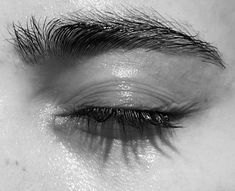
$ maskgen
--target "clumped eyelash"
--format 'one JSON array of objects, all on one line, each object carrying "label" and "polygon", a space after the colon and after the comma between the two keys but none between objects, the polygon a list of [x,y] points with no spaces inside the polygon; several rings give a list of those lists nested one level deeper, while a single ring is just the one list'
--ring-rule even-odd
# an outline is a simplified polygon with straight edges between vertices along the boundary
[{"label": "clumped eyelash", "polygon": [[[108,124],[111,131],[116,120],[119,126],[118,130],[121,134],[121,137],[125,137],[127,132],[133,128],[137,129],[139,133],[140,137],[133,136],[131,139],[147,138],[151,138],[155,136],[158,139],[170,145],[169,141],[167,140],[169,135],[173,133],[174,129],[183,127],[177,123],[179,119],[181,119],[190,113],[190,111],[185,109],[180,110],[176,110],[169,112],[161,112],[157,111],[133,109],[123,108],[99,107],[87,106],[87,107],[80,109],[56,115],[55,117],[62,117],[69,119],[68,121],[75,121],[79,127],[80,122],[85,122],[86,129],[90,129],[90,126],[92,126],[92,129],[97,129],[98,126],[101,127],[101,131],[105,131],[106,127],[104,126],[107,121],[111,120],[112,125]],[[91,125],[91,121],[95,121],[96,122]]]},{"label": "clumped eyelash", "polygon": [[76,107],[72,107],[71,109],[65,110],[56,114],[55,113],[55,117],[67,117],[73,119],[85,118],[89,121],[90,119],[94,120],[98,123],[105,123],[106,120],[112,119],[116,120],[119,124],[123,125],[126,124],[138,129],[142,132],[145,126],[150,125],[154,125],[158,128],[170,129],[181,128],[183,127],[177,122],[187,117],[190,117],[193,113],[197,113],[200,108],[198,102],[187,104],[183,106],[169,109],[165,111],[159,108],[149,110],[145,110],[136,108],[127,108],[105,107],[90,106]]},{"label": "clumped eyelash", "polygon": [[61,117],[78,118],[82,118],[93,119],[97,122],[99,123],[103,123],[111,118],[116,120],[119,124],[121,124],[124,131],[125,133],[125,128],[124,124],[131,125],[131,126],[137,128],[142,133],[144,129],[147,124],[155,125],[157,129],[158,128],[178,128],[182,127],[180,126],[175,123],[173,125],[173,121],[175,121],[180,118],[181,118],[186,114],[172,113],[166,113],[154,111],[142,110],[127,109],[123,108],[99,107],[86,107],[86,108],[75,111],[69,114],[62,114],[58,115]]}]

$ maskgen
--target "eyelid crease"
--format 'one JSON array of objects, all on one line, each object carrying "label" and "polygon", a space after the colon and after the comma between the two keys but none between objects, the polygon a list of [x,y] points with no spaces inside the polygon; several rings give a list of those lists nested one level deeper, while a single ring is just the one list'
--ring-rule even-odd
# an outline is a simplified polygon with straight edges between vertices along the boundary
[{"label": "eyelid crease", "polygon": [[121,81],[121,82],[117,81],[112,81],[111,80],[107,82],[107,81],[96,83],[98,84],[87,85],[82,88],[79,89],[79,94],[77,94],[73,97],[71,97],[67,100],[63,100],[63,105],[73,103],[76,101],[79,104],[84,103],[82,102],[88,103],[95,100],[92,99],[95,98],[98,100],[99,95],[101,95],[110,92],[117,92],[126,91],[121,88],[120,88],[119,84],[127,84],[131,88],[130,92],[146,95],[150,97],[156,97],[156,101],[157,100],[169,105],[174,102],[173,100],[174,94],[169,92],[164,88],[158,87],[157,89],[148,84],[140,82],[131,82],[131,80],[128,80],[128,83],[125,81],[126,82]]},{"label": "eyelid crease", "polygon": [[20,24],[13,24],[13,39],[16,48],[23,58],[28,63],[39,63],[39,60],[54,57],[68,57],[91,56],[115,49],[119,48],[129,50],[139,48],[143,48],[147,50],[154,50],[169,54],[199,56],[203,61],[217,65],[224,69],[224,64],[216,47],[199,39],[197,35],[192,35],[183,27],[176,27],[173,22],[167,21],[159,14],[155,16],[150,16],[143,12],[132,10],[128,10],[128,14],[121,16],[113,12],[98,12],[93,13],[89,16],[84,17],[81,12],[67,17],[49,20],[45,19],[42,24],[33,17],[28,21],[26,29]]}]

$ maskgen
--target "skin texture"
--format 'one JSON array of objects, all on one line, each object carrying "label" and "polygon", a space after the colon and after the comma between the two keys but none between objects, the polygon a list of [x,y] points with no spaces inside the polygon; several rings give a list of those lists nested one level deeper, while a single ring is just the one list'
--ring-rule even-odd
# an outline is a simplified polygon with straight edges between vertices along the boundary
[{"label": "skin texture", "polygon": [[[233,0],[224,2],[219,0],[197,1],[182,0],[178,1],[168,0],[140,0],[114,1],[70,1],[54,0],[49,2],[45,0],[33,1],[25,0],[19,1],[9,0],[1,3],[0,34],[0,144],[0,181],[1,189],[8,191],[17,190],[104,190],[148,190],[171,191],[224,191],[231,191],[235,189],[235,120],[234,116],[235,110],[234,79],[235,75],[234,60],[235,40],[234,36],[235,4]],[[63,133],[51,131],[51,115],[54,111],[53,105],[61,102],[79,89],[77,82],[88,75],[91,82],[106,77],[112,79],[123,79],[119,71],[130,71],[127,76],[125,85],[133,88],[127,79],[143,82],[142,78],[151,83],[157,80],[149,77],[148,72],[158,70],[159,65],[151,66],[151,58],[147,63],[149,67],[143,64],[149,55],[136,51],[131,54],[115,53],[87,61],[88,65],[83,69],[85,76],[80,78],[76,70],[69,70],[57,77],[53,78],[57,72],[45,67],[38,68],[38,74],[31,68],[22,64],[8,40],[10,36],[7,29],[11,26],[12,21],[24,21],[33,14],[40,18],[45,15],[49,17],[63,14],[85,8],[90,11],[96,8],[101,10],[110,9],[120,9],[120,5],[129,6],[152,8],[158,11],[163,15],[180,21],[200,32],[200,36],[218,47],[222,54],[227,67],[223,72],[213,66],[209,68],[205,65],[197,69],[198,73],[188,74],[192,84],[196,87],[201,87],[215,97],[208,110],[190,118],[185,119],[182,123],[186,128],[177,130],[171,142],[178,149],[178,153],[164,145],[159,144],[166,152],[168,157],[144,142],[146,150],[137,152],[138,161],[135,157],[134,152],[129,150],[123,151],[122,142],[118,141],[112,141],[112,149],[107,162],[103,163],[104,148],[95,149],[82,140],[81,134],[75,134],[69,138]],[[189,64],[187,69],[192,70],[194,60],[184,60],[187,58],[175,58],[175,62],[185,69],[184,62]],[[180,81],[182,77],[180,69],[171,68],[168,72]],[[120,96],[114,95],[107,96],[110,102],[120,104]],[[46,85],[61,93],[58,99],[54,99],[55,92],[50,89],[45,90]],[[183,88],[187,95],[195,92],[191,86]],[[158,61],[168,59],[155,54],[154,55]],[[139,63],[134,66],[120,64],[125,62],[132,63]],[[208,71],[206,77],[202,77],[201,71]],[[107,59],[114,62],[107,67]],[[71,83],[69,77],[76,76]],[[148,107],[152,104],[144,102]],[[57,70],[63,70],[62,66]],[[158,77],[158,81],[164,78]]]}]

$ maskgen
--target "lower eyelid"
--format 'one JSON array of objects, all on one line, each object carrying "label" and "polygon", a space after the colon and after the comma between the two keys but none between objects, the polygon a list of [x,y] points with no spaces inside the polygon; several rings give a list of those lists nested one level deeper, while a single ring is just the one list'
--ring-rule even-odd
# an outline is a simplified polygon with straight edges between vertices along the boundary
[{"label": "lower eyelid", "polygon": [[[130,157],[134,154],[135,156],[140,154],[143,155],[146,153],[145,149],[150,148],[154,149],[158,153],[160,153],[164,156],[169,157],[167,153],[168,152],[167,148],[174,151],[174,152],[178,152],[174,145],[171,142],[172,137],[173,139],[175,133],[175,129],[155,128],[148,131],[145,137],[141,136],[139,131],[135,128],[132,127],[133,131],[129,129],[125,137],[119,124],[116,123],[118,131],[111,130],[111,133],[106,130],[101,133],[102,124],[100,122],[98,128],[95,124],[90,124],[90,130],[86,129],[86,122],[83,124],[79,123],[79,119],[71,119],[62,117],[62,119],[56,119],[56,124],[54,124],[54,131],[61,139],[65,141],[65,147],[68,143],[69,148],[76,152],[80,155],[82,151],[89,152],[93,155],[103,158],[103,160],[105,163],[108,159],[111,153],[115,152],[115,156],[119,152],[125,160]],[[115,150],[113,148],[115,142]],[[111,122],[113,126],[113,121],[111,121]],[[109,125],[107,122],[105,125]],[[119,146],[117,148],[117,142]],[[84,125],[84,127],[80,126]]]}]

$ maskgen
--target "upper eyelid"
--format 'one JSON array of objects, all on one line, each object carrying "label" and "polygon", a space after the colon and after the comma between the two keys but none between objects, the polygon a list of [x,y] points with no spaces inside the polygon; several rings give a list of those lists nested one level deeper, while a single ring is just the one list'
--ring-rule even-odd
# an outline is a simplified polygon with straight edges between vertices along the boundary
[{"label": "upper eyelid", "polygon": [[32,63],[37,63],[39,59],[54,56],[81,56],[101,53],[111,50],[120,48],[129,50],[137,48],[143,48],[149,50],[155,50],[159,52],[163,52],[169,54],[173,54],[188,55],[200,57],[204,61],[217,65],[223,68],[225,67],[222,59],[217,49],[208,43],[201,40],[196,36],[189,34],[188,31],[181,28],[177,28],[168,21],[158,15],[154,17],[150,17],[144,13],[134,11],[130,11],[132,15],[119,16],[114,13],[95,13],[97,19],[87,16],[86,20],[80,14],[75,14],[70,17],[59,19],[45,20],[42,24],[33,17],[29,20],[27,27],[25,28],[20,25],[13,25],[13,37],[16,48],[26,61]]}]

